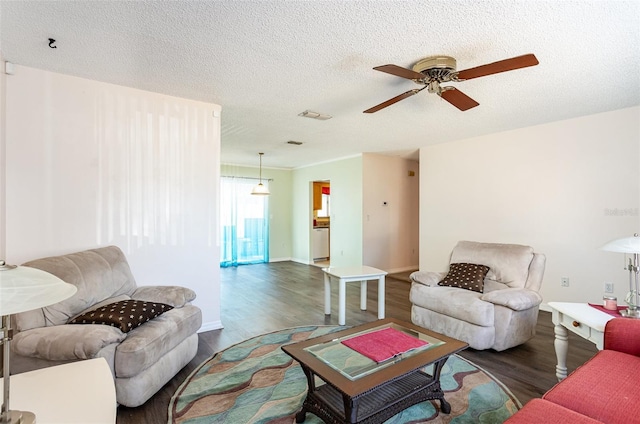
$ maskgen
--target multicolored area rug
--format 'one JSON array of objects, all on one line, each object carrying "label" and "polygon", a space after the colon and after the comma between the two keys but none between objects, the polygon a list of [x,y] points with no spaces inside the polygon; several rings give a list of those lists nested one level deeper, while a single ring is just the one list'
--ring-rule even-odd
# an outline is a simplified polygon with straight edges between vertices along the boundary
[{"label": "multicolored area rug", "polygon": [[[300,409],[306,395],[307,387],[306,378],[298,363],[280,349],[282,345],[304,340],[344,329],[340,326],[310,326],[287,329],[255,337],[217,353],[192,373],[178,389],[170,401],[168,415],[170,424],[253,423],[272,424],[295,423],[295,413]],[[440,414],[439,402],[422,402],[411,407],[388,420],[388,424],[413,423],[501,423],[517,411],[522,405],[502,383],[486,372],[465,359],[456,355],[449,358],[441,374],[441,386],[452,409],[450,414]],[[323,423],[316,415],[308,413],[305,423],[313,424]]]}]

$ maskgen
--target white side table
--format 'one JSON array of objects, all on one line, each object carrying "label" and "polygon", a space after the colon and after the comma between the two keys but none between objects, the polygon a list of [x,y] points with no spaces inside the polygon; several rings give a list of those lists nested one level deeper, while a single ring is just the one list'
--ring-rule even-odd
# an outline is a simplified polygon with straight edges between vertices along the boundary
[{"label": "white side table", "polygon": [[331,277],[339,278],[339,317],[338,321],[339,325],[345,325],[346,303],[346,283],[360,281],[361,283],[360,291],[361,299],[360,306],[361,310],[366,310],[367,306],[367,280],[378,279],[378,319],[383,319],[385,316],[385,276],[388,272],[367,266],[350,266],[348,267],[331,267],[323,268],[324,274],[325,296],[325,315],[331,315]]},{"label": "white side table", "polygon": [[10,410],[28,411],[35,414],[37,424],[115,424],[117,411],[115,384],[110,368],[104,358],[83,360],[67,364],[50,367],[10,376]]},{"label": "white side table", "polygon": [[559,381],[567,377],[566,359],[568,350],[568,330],[594,343],[599,350],[603,350],[604,334],[604,329],[607,322],[615,317],[598,310],[585,303],[549,302],[548,304],[552,311],[552,321],[554,325],[555,339],[554,344],[557,358],[556,375]]}]

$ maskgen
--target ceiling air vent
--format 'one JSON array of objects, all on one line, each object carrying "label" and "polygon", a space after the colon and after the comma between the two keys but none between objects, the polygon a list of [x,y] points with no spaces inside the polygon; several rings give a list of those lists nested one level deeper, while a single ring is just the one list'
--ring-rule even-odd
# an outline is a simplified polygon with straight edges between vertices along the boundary
[{"label": "ceiling air vent", "polygon": [[298,116],[316,119],[321,120],[327,120],[332,118],[332,116],[330,115],[320,113],[307,110],[303,111],[305,112],[301,112]]}]

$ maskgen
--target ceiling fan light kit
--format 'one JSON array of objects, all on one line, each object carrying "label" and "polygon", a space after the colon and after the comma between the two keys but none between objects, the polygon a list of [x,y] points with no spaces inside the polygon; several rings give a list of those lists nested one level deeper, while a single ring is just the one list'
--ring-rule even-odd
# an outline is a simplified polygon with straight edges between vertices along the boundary
[{"label": "ceiling fan light kit", "polygon": [[374,67],[373,69],[403,78],[412,80],[416,83],[425,86],[419,89],[413,89],[364,111],[363,113],[373,113],[414,95],[426,88],[429,93],[433,92],[463,112],[480,104],[451,85],[443,87],[439,84],[450,82],[461,82],[466,80],[537,65],[539,63],[534,54],[527,54],[460,71],[457,71],[457,63],[453,57],[441,56],[428,57],[419,61],[410,69],[391,64]]}]

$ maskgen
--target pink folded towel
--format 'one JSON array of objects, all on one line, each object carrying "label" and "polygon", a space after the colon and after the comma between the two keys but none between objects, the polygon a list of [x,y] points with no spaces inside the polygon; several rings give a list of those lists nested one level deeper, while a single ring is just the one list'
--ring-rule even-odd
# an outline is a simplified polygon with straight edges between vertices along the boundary
[{"label": "pink folded towel", "polygon": [[416,348],[428,345],[429,343],[392,328],[384,329],[368,333],[342,341],[342,344],[371,359],[379,363]]}]

